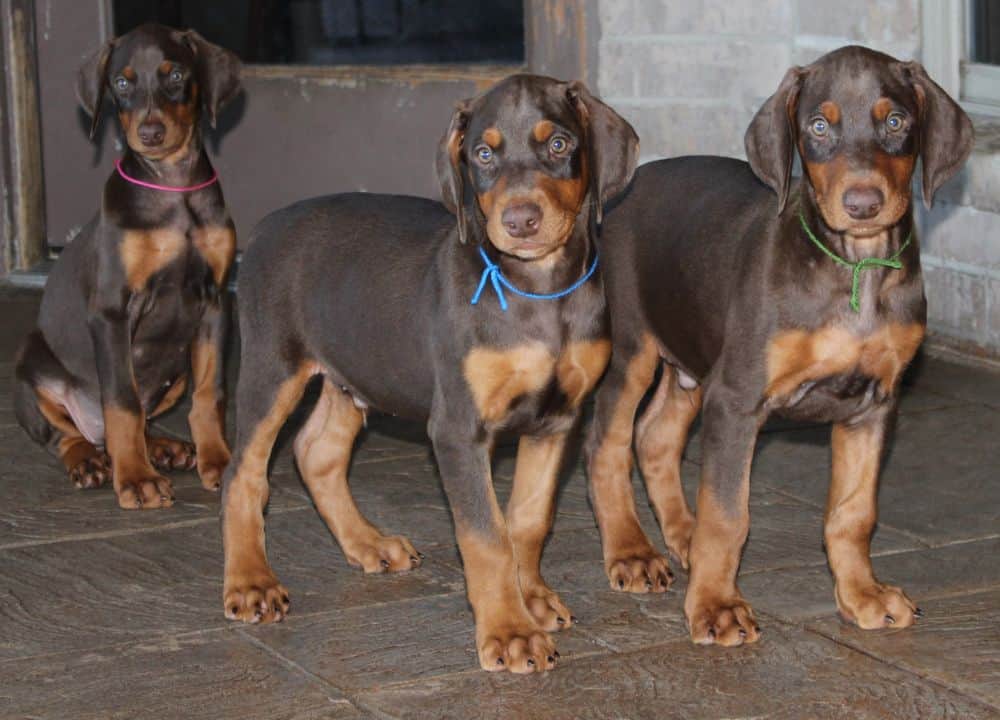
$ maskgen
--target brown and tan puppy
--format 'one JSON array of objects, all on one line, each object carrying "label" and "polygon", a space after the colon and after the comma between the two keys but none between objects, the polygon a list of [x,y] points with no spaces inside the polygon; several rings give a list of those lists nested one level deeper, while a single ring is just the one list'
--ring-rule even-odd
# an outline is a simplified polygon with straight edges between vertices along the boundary
[{"label": "brown and tan puppy", "polygon": [[[218,489],[229,454],[223,431],[224,410],[222,360],[226,312],[224,283],[235,253],[235,232],[214,172],[201,143],[200,118],[207,112],[213,123],[217,112],[240,88],[237,56],[204,40],[194,31],[183,32],[158,25],[144,25],[102,46],[81,69],[77,89],[82,104],[93,117],[92,131],[96,131],[106,97],[114,104],[128,148],[104,186],[100,212],[61,253],[48,280],[36,328],[19,351],[16,370],[15,413],[29,435],[59,457],[76,487],[93,489],[111,479],[120,507],[128,509],[169,507],[174,500],[170,481],[159,471],[197,467],[205,488]],[[194,444],[148,434],[146,422],[174,405],[190,385],[194,396],[189,420]]]},{"label": "brown and tan puppy", "polygon": [[[242,362],[237,394],[237,445],[224,488],[225,614],[246,622],[277,622],[289,612],[289,597],[265,558],[263,510],[268,497],[267,464],[275,438],[312,377],[322,377],[322,395],[294,443],[297,464],[320,512],[350,562],[369,572],[407,571],[420,565],[420,557],[405,538],[384,535],[360,514],[348,489],[347,472],[353,443],[369,408],[426,423],[452,511],[476,623],[476,647],[482,668],[523,673],[552,669],[558,656],[549,632],[571,626],[573,615],[540,575],[540,554],[551,523],[558,471],[566,438],[583,400],[605,369],[610,346],[596,244],[600,207],[628,184],[635,167],[638,141],[631,127],[581,85],[519,74],[459,106],[440,145],[437,163],[446,205],[414,197],[345,194],[307,200],[272,214],[258,225],[243,259],[239,291]],[[505,512],[494,494],[490,462],[495,435],[504,429],[521,435],[513,491]],[[507,288],[498,296],[486,268],[496,268],[514,287],[541,295],[573,290],[553,299],[528,299]]]},{"label": "brown and tan puppy", "polygon": [[[639,169],[629,194],[607,218],[604,229],[605,280],[612,321],[613,356],[599,394],[587,451],[592,497],[601,530],[606,570],[613,588],[635,592],[664,591],[669,584],[668,566],[638,525],[630,481],[632,442],[668,547],[692,571],[684,608],[694,642],[737,645],[760,637],[752,609],[736,586],[737,571],[750,523],[748,505],[751,462],[759,427],[771,413],[832,425],[833,463],[825,527],[826,546],[841,615],[863,628],[910,625],[920,613],[903,591],[874,578],[868,545],[875,524],[877,478],[887,430],[896,407],[900,377],[925,335],[926,309],[912,210],[911,178],[917,158],[923,160],[922,193],[928,206],[936,190],[959,169],[972,147],[973,131],[967,115],[917,65],[859,47],[844,47],[805,67],[793,67],[754,119],[745,137],[749,164],[727,158],[689,157],[652,163]],[[680,486],[680,461],[690,424],[702,409],[702,470],[695,523]],[[663,377],[633,431],[636,409],[661,366]],[[796,152],[806,171],[801,180],[790,177]]]}]

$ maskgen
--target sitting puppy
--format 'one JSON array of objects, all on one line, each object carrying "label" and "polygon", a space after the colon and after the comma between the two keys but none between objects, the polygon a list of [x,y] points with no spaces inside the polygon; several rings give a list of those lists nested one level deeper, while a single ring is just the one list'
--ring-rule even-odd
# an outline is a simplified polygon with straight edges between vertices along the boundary
[{"label": "sitting puppy", "polygon": [[[173,501],[171,483],[156,470],[197,467],[205,488],[217,489],[229,455],[223,431],[224,413],[222,355],[226,314],[224,303],[226,277],[235,253],[235,233],[216,175],[203,148],[199,123],[203,109],[214,123],[217,112],[239,90],[239,61],[233,54],[207,42],[194,31],[182,32],[158,25],[144,25],[102,46],[80,70],[77,94],[92,119],[91,136],[97,131],[104,95],[111,95],[128,147],[104,187],[101,210],[60,255],[47,282],[36,329],[21,347],[16,364],[15,411],[22,428],[61,459],[73,483],[80,488],[95,488],[111,478],[121,508],[167,508]],[[194,445],[147,434],[146,421],[176,404],[189,383],[193,388],[193,405],[189,418]]]},{"label": "sitting puppy", "polygon": [[[244,257],[238,296],[243,353],[237,392],[237,446],[224,484],[225,614],[247,622],[277,622],[289,611],[289,597],[265,559],[263,510],[268,497],[267,467],[275,437],[313,376],[322,375],[322,396],[293,444],[298,467],[318,509],[350,562],[369,572],[406,571],[419,565],[419,556],[405,538],[385,536],[357,511],[346,481],[352,446],[369,408],[426,422],[453,514],[476,623],[477,652],[483,669],[528,672],[550,669],[558,657],[548,631],[568,627],[574,618],[540,575],[539,559],[551,521],[558,470],[567,434],[586,395],[604,371],[610,349],[595,235],[603,203],[626,186],[634,172],[638,143],[632,127],[580,85],[521,74],[460,105],[439,148],[438,167],[446,205],[412,197],[345,194],[306,200],[270,215],[258,225]],[[493,490],[490,465],[494,435],[504,429],[521,435],[512,495],[504,515]]]},{"label": "sitting puppy", "polygon": [[[970,119],[918,65],[858,47],[845,47],[787,74],[775,94],[764,104],[745,135],[749,164],[726,158],[692,157],[651,163],[638,170],[631,192],[604,225],[605,278],[613,332],[613,359],[600,390],[588,446],[592,498],[602,534],[606,570],[613,588],[637,592],[666,589],[666,563],[639,528],[629,476],[635,411],[662,363],[663,377],[635,429],[635,445],[649,493],[669,548],[692,570],[684,608],[694,642],[736,645],[759,638],[753,612],[736,587],[736,575],[749,526],[748,504],[751,461],[759,428],[771,412],[799,419],[833,423],[833,464],[825,526],[826,545],[840,614],[864,628],[910,625],[920,612],[900,589],[880,583],[873,574],[868,544],[876,519],[877,478],[887,430],[896,406],[899,380],[925,334],[926,310],[911,200],[911,175],[921,158],[923,195],[928,207],[936,190],[959,169],[973,146]],[[703,405],[702,470],[695,525],[680,487],[680,461],[689,426]],[[806,171],[800,180],[790,176],[796,150]]]}]

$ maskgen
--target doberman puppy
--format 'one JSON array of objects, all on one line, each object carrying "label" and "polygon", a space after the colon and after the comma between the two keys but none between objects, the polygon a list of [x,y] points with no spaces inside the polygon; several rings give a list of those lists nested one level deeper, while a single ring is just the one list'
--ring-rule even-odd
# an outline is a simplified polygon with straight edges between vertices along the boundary
[{"label": "doberman puppy", "polygon": [[[345,194],[306,200],[270,215],[257,226],[244,257],[238,297],[243,353],[237,392],[237,445],[224,481],[225,613],[229,618],[258,623],[282,620],[290,599],[266,561],[263,512],[268,496],[267,466],[274,439],[313,376],[322,375],[321,397],[293,444],[298,467],[320,513],[351,563],[369,572],[407,571],[421,563],[407,539],[384,535],[361,515],[351,497],[346,476],[352,447],[368,408],[426,422],[454,519],[476,625],[477,652],[483,669],[528,672],[551,669],[558,655],[548,632],[571,626],[573,616],[541,577],[539,559],[551,521],[557,476],[566,437],[583,400],[605,369],[611,346],[595,241],[602,205],[629,183],[635,167],[638,140],[631,126],[579,84],[517,74],[458,106],[438,149],[437,166],[445,204],[411,197]],[[502,430],[520,434],[513,491],[504,515],[492,487],[490,460],[495,434]]]},{"label": "doberman puppy", "polygon": [[[213,169],[202,146],[199,124],[203,109],[214,123],[217,111],[239,90],[239,62],[235,55],[208,42],[193,31],[182,32],[158,25],[144,25],[100,47],[80,70],[77,90],[82,105],[92,117],[91,136],[97,131],[105,94],[111,95],[128,147],[104,187],[101,209],[59,257],[48,279],[36,328],[19,351],[16,369],[15,410],[20,423],[32,438],[58,455],[77,488],[93,488],[111,478],[121,508],[167,508],[173,501],[171,482],[157,471],[196,465],[205,488],[217,489],[230,454],[223,433],[222,347],[226,314],[224,283],[235,252],[235,232]],[[189,383],[193,388],[193,405],[189,418],[194,444],[147,435],[146,421],[175,405]]]},{"label": "doberman puppy", "polygon": [[[911,203],[911,178],[918,156],[923,162],[923,197],[929,207],[936,190],[959,169],[971,148],[973,133],[969,118],[918,65],[858,47],[844,47],[805,67],[792,67],[745,133],[749,163],[717,157],[690,157],[651,163],[639,169],[629,194],[608,216],[602,237],[613,341],[612,361],[598,395],[587,447],[592,498],[602,535],[605,565],[612,587],[633,592],[667,589],[667,564],[639,527],[629,478],[635,413],[661,364],[662,376],[635,428],[635,449],[667,546],[691,572],[685,607],[692,641],[730,646],[759,639],[754,614],[735,584],[741,551],[747,535],[750,467],[759,428],[770,413],[832,424],[832,477],[825,520],[825,542],[841,615],[863,628],[910,625],[920,613],[901,589],[880,583],[873,574],[868,544],[876,519],[877,478],[887,429],[896,408],[899,379],[925,335],[925,301]],[[680,485],[680,461],[690,423],[703,407],[702,466],[695,524]],[[802,179],[790,178],[796,149],[805,168]]]}]

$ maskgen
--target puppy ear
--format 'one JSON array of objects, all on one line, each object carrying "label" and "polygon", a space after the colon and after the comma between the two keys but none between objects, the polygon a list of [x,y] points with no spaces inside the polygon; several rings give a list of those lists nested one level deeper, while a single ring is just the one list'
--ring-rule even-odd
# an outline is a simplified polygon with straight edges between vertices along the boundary
[{"label": "puppy ear", "polygon": [[627,188],[633,177],[638,160],[639,148],[639,138],[631,125],[609,106],[593,96],[582,82],[576,81],[569,84],[566,97],[576,110],[587,133],[589,142],[587,147],[589,171],[589,180],[597,225],[602,222],[603,206]]},{"label": "puppy ear", "polygon": [[199,89],[203,106],[208,114],[212,128],[216,127],[217,115],[221,108],[237,95],[241,87],[240,76],[242,63],[236,54],[206,40],[194,30],[188,30],[181,34],[184,40],[196,55],[196,70]]},{"label": "puppy ear", "polygon": [[448,128],[439,143],[435,164],[438,180],[441,188],[442,200],[446,207],[457,216],[459,239],[464,244],[468,237],[468,212],[465,206],[465,186],[462,166],[463,162],[461,150],[469,118],[469,100],[464,100],[457,104]]},{"label": "puppy ear", "polygon": [[935,192],[959,170],[972,150],[974,139],[974,130],[970,119],[962,109],[938,84],[931,80],[923,66],[917,62],[907,62],[902,64],[916,95],[919,117],[919,144],[922,163],[922,192],[925,206],[930,210]]},{"label": "puppy ear", "polygon": [[83,63],[78,72],[76,87],[77,96],[81,105],[92,119],[90,131],[90,139],[94,138],[100,123],[103,97],[108,83],[107,71],[109,60],[116,41],[112,40],[102,45]]},{"label": "puppy ear", "polygon": [[759,179],[773,189],[778,194],[778,214],[782,212],[787,200],[797,137],[796,116],[798,94],[804,73],[803,68],[795,66],[787,71],[777,90],[758,111],[745,134],[745,148],[749,164]]}]

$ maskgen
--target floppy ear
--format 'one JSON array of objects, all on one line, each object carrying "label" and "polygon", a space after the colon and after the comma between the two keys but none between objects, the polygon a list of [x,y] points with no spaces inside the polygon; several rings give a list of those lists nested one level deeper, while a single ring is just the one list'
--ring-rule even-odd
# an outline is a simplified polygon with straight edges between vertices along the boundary
[{"label": "floppy ear", "polygon": [[637,165],[639,149],[639,138],[631,125],[610,107],[593,96],[582,82],[576,81],[569,84],[566,97],[576,109],[587,132],[589,143],[589,180],[597,224],[601,224],[604,205],[627,188],[632,179]]},{"label": "floppy ear", "polygon": [[211,126],[215,129],[218,111],[238,94],[241,86],[240,82],[241,62],[236,54],[206,40],[194,30],[187,30],[182,34],[184,40],[195,53],[197,78],[203,106],[208,114]]},{"label": "floppy ear", "polygon": [[773,189],[778,194],[778,214],[782,212],[787,200],[797,137],[796,118],[797,101],[804,70],[796,65],[787,71],[777,90],[757,112],[745,134],[745,148],[749,164],[759,179]]},{"label": "floppy ear", "polygon": [[448,209],[457,216],[459,239],[464,245],[468,236],[468,220],[465,205],[465,189],[463,177],[461,150],[469,117],[468,111],[469,101],[465,100],[457,104],[448,128],[439,143],[435,164],[438,180],[440,184],[443,202]]},{"label": "floppy ear", "polygon": [[90,139],[94,138],[100,123],[102,102],[108,82],[107,73],[107,67],[114,45],[114,39],[99,47],[84,63],[79,69],[76,86],[77,97],[82,106],[92,119],[90,131]]},{"label": "floppy ear", "polygon": [[957,103],[938,85],[930,78],[921,64],[917,62],[906,62],[903,66],[916,95],[919,114],[919,142],[922,165],[922,192],[925,206],[930,210],[935,192],[959,170],[971,151],[974,141],[974,130],[970,119]]}]

